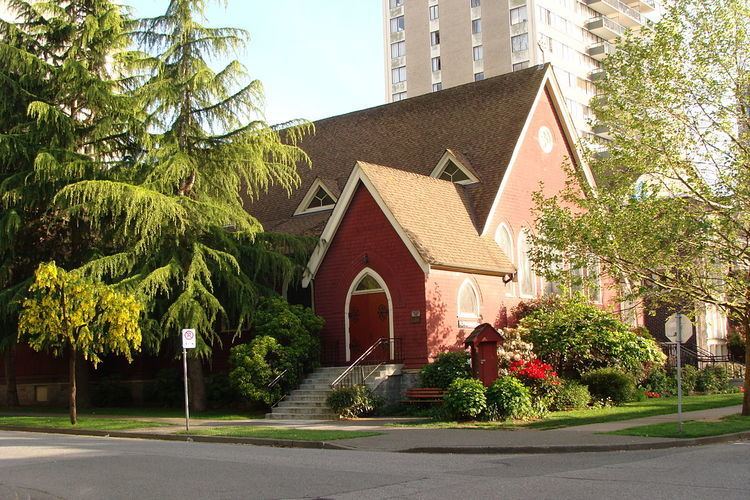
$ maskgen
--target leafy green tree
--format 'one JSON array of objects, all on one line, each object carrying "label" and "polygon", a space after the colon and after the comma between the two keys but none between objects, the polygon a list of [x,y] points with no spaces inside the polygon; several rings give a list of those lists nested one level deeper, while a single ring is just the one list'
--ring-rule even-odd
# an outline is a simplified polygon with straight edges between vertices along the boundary
[{"label": "leafy green tree", "polygon": [[133,75],[128,81],[140,109],[146,110],[145,125],[152,134],[132,175],[114,180],[89,180],[65,187],[56,199],[72,210],[89,213],[93,230],[115,227],[110,241],[121,250],[90,262],[84,270],[96,278],[127,282],[148,300],[150,315],[157,319],[149,328],[148,344],[156,348],[165,344],[174,348],[180,328],[193,327],[198,332],[197,348],[192,351],[189,365],[193,406],[200,411],[205,405],[201,358],[211,354],[211,345],[219,341],[217,332],[220,324],[230,324],[238,334],[250,321],[254,303],[261,291],[253,276],[259,270],[244,268],[241,262],[245,257],[256,264],[266,262],[263,257],[272,256],[271,271],[281,268],[288,273],[291,267],[283,250],[294,245],[291,239],[281,244],[266,236],[262,242],[265,246],[254,253],[243,250],[262,231],[259,223],[243,207],[273,183],[290,190],[299,185],[297,166],[309,160],[296,143],[309,127],[301,122],[272,128],[263,120],[261,111],[262,89],[258,81],[247,82],[245,69],[235,60],[216,72],[209,63],[244,45],[245,32],[231,28],[212,28],[201,25],[205,4],[204,0],[171,0],[164,15],[140,21],[133,35],[146,52],[130,60]]},{"label": "leafy green tree", "polygon": [[105,0],[71,0],[56,2],[34,2],[7,0],[6,4],[17,19],[14,23],[0,20],[0,334],[0,350],[5,349],[9,404],[17,404],[13,370],[13,357],[20,303],[33,279],[34,271],[41,262],[54,259],[70,267],[78,266],[100,250],[106,240],[90,232],[83,213],[64,213],[51,202],[55,194],[64,185],[84,179],[109,177],[118,174],[126,160],[134,154],[131,137],[138,129],[133,121],[134,109],[128,98],[117,91],[122,87],[115,74],[119,65],[119,56],[128,44],[124,29],[128,21],[120,6]]},{"label": "leafy green tree", "polygon": [[[536,197],[538,217],[533,259],[554,280],[556,265],[563,261],[575,268],[591,262],[595,256],[615,283],[622,284],[622,298],[644,298],[648,304],[688,308],[713,303],[738,325],[746,339],[750,338],[750,181],[750,3],[746,0],[671,0],[659,23],[645,26],[637,36],[628,34],[604,64],[605,78],[596,84],[602,96],[593,103],[598,121],[607,126],[613,139],[607,146],[608,154],[593,155],[590,162],[599,184],[596,194],[581,192],[571,169],[569,189],[553,198]],[[750,370],[746,370],[743,415],[750,415]],[[750,362],[750,348],[746,346],[746,359]]]},{"label": "leafy green tree", "polygon": [[69,273],[52,263],[40,265],[36,273],[34,282],[29,289],[31,297],[24,300],[19,325],[20,340],[26,340],[34,350],[51,352],[56,358],[67,352],[69,364],[69,403],[71,424],[77,424],[76,399],[76,361],[78,353],[96,366],[106,354],[112,353],[122,355],[132,362],[132,352],[140,350],[141,334],[139,323],[142,308],[133,296],[117,291],[112,287],[86,280],[76,273]]}]

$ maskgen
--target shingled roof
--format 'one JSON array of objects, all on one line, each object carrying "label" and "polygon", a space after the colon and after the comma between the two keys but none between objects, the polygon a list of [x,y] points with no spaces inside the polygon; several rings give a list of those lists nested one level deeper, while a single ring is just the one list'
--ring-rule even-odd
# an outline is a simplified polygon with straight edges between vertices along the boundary
[{"label": "shingled roof", "polygon": [[515,268],[491,237],[482,237],[474,226],[467,210],[468,200],[463,187],[448,181],[406,171],[359,161],[358,165],[398,224],[412,242],[424,261],[434,268],[457,269],[494,274],[502,276],[515,273]]},{"label": "shingled roof", "polygon": [[315,133],[302,141],[301,146],[312,160],[312,168],[300,168],[301,186],[290,197],[281,187],[274,187],[247,208],[257,218],[267,231],[280,231],[319,236],[331,211],[293,216],[294,212],[316,178],[326,179],[326,185],[335,183],[343,187],[358,160],[428,176],[448,149],[465,160],[482,182],[463,187],[472,223],[481,232],[527,118],[530,113],[548,69],[546,64],[523,70],[380,106],[325,119],[315,122]]}]

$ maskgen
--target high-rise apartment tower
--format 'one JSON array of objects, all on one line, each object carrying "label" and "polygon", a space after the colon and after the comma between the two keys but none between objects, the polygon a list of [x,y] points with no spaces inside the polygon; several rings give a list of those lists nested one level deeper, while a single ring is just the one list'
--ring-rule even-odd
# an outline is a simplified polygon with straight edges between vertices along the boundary
[{"label": "high-rise apartment tower", "polygon": [[594,85],[603,59],[614,50],[613,42],[628,29],[637,30],[658,7],[654,0],[383,0],[384,15],[386,100],[390,102],[548,62],[552,63],[577,128],[584,135],[592,133],[588,123],[591,113],[588,103],[595,92]]}]

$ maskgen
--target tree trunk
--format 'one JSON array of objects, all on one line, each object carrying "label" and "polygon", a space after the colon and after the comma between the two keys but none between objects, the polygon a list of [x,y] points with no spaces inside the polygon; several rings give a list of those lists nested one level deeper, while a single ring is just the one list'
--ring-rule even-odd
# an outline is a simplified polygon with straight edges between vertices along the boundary
[{"label": "tree trunk", "polygon": [[14,344],[5,351],[4,361],[6,388],[6,405],[11,408],[19,406],[19,402],[16,377],[15,360],[16,345]]},{"label": "tree trunk", "polygon": [[83,358],[83,356],[78,355],[76,358],[76,404],[82,408],[89,408],[91,405],[91,400],[89,362]]},{"label": "tree trunk", "polygon": [[206,410],[206,392],[201,359],[198,357],[192,357],[188,356],[188,376],[189,380],[190,408],[192,412],[201,412]]},{"label": "tree trunk", "polygon": [[70,421],[74,426],[77,422],[76,393],[76,366],[77,350],[72,346],[69,353],[69,386],[70,390],[69,397]]},{"label": "tree trunk", "polygon": [[750,416],[750,320],[743,320],[743,334],[745,338],[745,357],[744,392],[742,408],[742,416]]}]

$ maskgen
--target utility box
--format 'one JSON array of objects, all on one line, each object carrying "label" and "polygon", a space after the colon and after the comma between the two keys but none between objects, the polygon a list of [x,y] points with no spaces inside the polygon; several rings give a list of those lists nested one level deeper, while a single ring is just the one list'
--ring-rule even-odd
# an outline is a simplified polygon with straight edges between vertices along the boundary
[{"label": "utility box", "polygon": [[482,381],[487,388],[498,378],[498,361],[497,350],[504,340],[503,334],[488,323],[478,325],[465,340],[465,347],[471,348],[471,356],[472,370],[475,377]]}]

